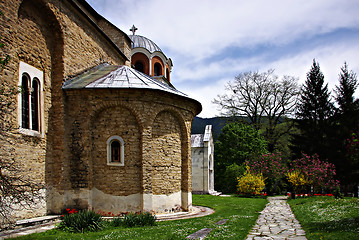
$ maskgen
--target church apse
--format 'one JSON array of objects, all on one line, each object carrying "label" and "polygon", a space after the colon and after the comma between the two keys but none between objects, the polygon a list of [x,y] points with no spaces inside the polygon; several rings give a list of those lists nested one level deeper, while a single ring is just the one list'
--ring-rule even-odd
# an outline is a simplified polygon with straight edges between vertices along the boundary
[{"label": "church apse", "polygon": [[[188,173],[190,172],[189,137],[189,128],[185,122],[191,122],[198,110],[199,105],[175,89],[126,66],[103,65],[93,70],[94,79],[86,75],[76,77],[64,85],[68,105],[66,114],[68,123],[75,121],[79,122],[83,131],[82,141],[85,145],[83,154],[84,160],[89,167],[88,187],[78,189],[79,195],[73,189],[66,192],[67,198],[80,199],[88,202],[88,208],[116,213],[131,211],[153,211],[157,213],[183,210],[188,210],[191,204]],[[129,87],[135,86],[141,82],[148,88],[143,89]],[[68,148],[68,158],[72,159],[75,153]],[[67,139],[71,142],[75,135],[68,132]],[[119,142],[114,147],[110,144],[113,139]],[[100,105],[102,110],[97,110]],[[120,159],[123,153],[123,161]]]}]

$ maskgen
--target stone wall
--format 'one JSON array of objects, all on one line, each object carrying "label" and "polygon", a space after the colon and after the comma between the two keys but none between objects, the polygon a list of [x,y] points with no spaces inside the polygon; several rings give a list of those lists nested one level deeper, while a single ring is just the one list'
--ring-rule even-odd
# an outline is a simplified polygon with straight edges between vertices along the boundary
[{"label": "stone wall", "polygon": [[153,158],[152,165],[152,171],[153,185],[152,190],[154,195],[166,195],[181,191],[181,169],[182,165],[181,156],[181,129],[177,118],[169,112],[160,112],[157,116],[153,124],[152,131],[152,154]]},{"label": "stone wall", "polygon": [[[92,140],[93,142],[91,158],[92,155],[93,177],[93,184],[92,186],[105,193],[120,196],[125,196],[142,192],[141,191],[141,150],[140,145],[141,135],[139,126],[136,118],[129,109],[121,106],[111,106],[98,113],[96,119],[92,124]],[[119,136],[125,141],[125,166],[107,166],[107,148],[106,141],[112,136]]]},{"label": "stone wall", "polygon": [[[89,208],[105,211],[117,212],[133,210],[154,210],[162,212],[181,206],[187,210],[191,201],[188,195],[191,191],[190,184],[190,154],[188,140],[190,135],[191,123],[199,108],[195,101],[163,92],[147,90],[125,89],[97,89],[95,90],[66,90],[65,108],[65,139],[66,145],[63,169],[63,189],[56,189],[58,197],[52,199],[50,203],[52,212],[57,212],[66,207]],[[125,141],[125,166],[107,166],[106,140],[115,135],[119,136]],[[160,202],[150,201],[156,198],[168,203],[158,206]],[[122,205],[128,201],[132,202],[131,207]],[[112,204],[108,203],[108,198],[111,194]]]},{"label": "stone wall", "polygon": [[[18,163],[23,165],[23,175],[47,185],[47,213],[58,213],[66,207],[90,208],[113,211],[113,209],[168,211],[179,205],[186,209],[191,205],[191,188],[190,131],[193,118],[200,110],[197,102],[190,99],[159,91],[125,90],[62,90],[62,83],[77,74],[104,62],[116,65],[126,64],[126,56],[130,55],[130,42],[122,33],[115,39],[115,28],[105,21],[99,21],[99,27],[89,21],[89,17],[78,9],[78,3],[71,0],[9,0],[0,2],[0,9],[5,15],[1,17],[0,31],[5,47],[2,52],[11,56],[9,64],[0,72],[1,79],[8,88],[17,88],[19,83],[19,64],[21,60],[44,72],[43,107],[41,134],[37,137],[19,133],[19,107],[18,96],[12,96],[9,100],[13,102],[13,110],[8,123],[14,127],[10,133],[0,139],[0,156],[13,157]],[[125,140],[125,167],[106,165],[106,140],[113,135],[120,135]],[[45,211],[45,203],[38,207],[28,217],[43,215]],[[103,32],[107,32],[110,36],[104,36]],[[118,51],[118,47],[122,48],[123,53]],[[161,175],[162,170],[166,175]]]},{"label": "stone wall", "polygon": [[[128,59],[131,59],[131,41],[129,37],[125,34],[119,34],[119,31],[123,32],[122,31],[118,29],[113,25],[105,19],[100,19],[102,20],[98,21],[99,26],[111,39],[123,52]],[[125,63],[127,64],[126,65],[130,66],[130,61],[129,61]]]},{"label": "stone wall", "polygon": [[[125,64],[125,58],[115,50],[110,42],[93,26],[86,21],[86,17],[81,13],[68,1],[61,1],[51,0],[47,1],[37,0],[9,0],[0,2],[0,9],[4,15],[0,17],[0,33],[5,46],[2,50],[2,54],[8,54],[11,58],[9,63],[0,73],[1,80],[8,87],[18,88],[19,64],[21,60],[44,72],[43,113],[42,118],[44,124],[40,127],[44,137],[37,137],[20,134],[18,125],[19,119],[18,111],[19,107],[18,96],[13,96],[8,100],[13,102],[13,111],[10,122],[13,127],[13,132],[1,140],[0,156],[8,156],[9,151],[18,163],[23,165],[23,176],[30,176],[35,181],[45,182],[53,187],[62,186],[62,181],[63,153],[65,148],[64,139],[64,112],[62,83],[68,78],[100,63],[107,62],[120,65]],[[46,209],[38,207],[33,216],[44,214]],[[128,43],[122,43],[127,52],[130,47]]]}]

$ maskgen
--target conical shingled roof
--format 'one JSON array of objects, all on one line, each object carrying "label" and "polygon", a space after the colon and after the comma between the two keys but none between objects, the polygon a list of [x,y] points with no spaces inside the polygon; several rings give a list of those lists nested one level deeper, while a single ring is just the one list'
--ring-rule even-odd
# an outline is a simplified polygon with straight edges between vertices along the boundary
[{"label": "conical shingled roof", "polygon": [[187,95],[181,92],[174,88],[171,84],[167,84],[150,77],[134,69],[127,66],[117,66],[106,64],[102,64],[88,71],[65,82],[62,88],[66,90],[69,89],[102,89],[106,88],[121,89],[127,89],[131,88],[159,90],[171,93],[185,97],[189,98]]}]

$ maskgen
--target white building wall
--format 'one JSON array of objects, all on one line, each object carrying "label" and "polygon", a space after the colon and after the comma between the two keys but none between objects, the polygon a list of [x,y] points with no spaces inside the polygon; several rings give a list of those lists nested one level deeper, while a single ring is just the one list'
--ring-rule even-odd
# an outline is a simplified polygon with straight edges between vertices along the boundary
[{"label": "white building wall", "polygon": [[204,134],[196,134],[191,136],[192,172],[192,193],[206,194],[210,193],[214,191],[214,164],[213,160],[214,152],[214,146],[212,132],[212,126],[207,124]]}]

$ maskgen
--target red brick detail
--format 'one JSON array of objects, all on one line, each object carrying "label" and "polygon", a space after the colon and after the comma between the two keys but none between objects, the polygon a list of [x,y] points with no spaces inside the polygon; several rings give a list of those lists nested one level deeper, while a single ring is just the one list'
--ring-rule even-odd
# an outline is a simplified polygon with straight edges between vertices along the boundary
[{"label": "red brick detail", "polygon": [[156,56],[152,58],[152,63],[151,61],[152,67],[151,76],[154,76],[154,67],[156,63],[160,64],[161,66],[161,75],[164,75],[164,68],[162,60],[158,57]]},{"label": "red brick detail", "polygon": [[131,65],[134,67],[137,62],[141,62],[143,65],[143,73],[147,74],[148,76],[149,74],[149,60],[147,56],[145,54],[141,53],[134,53],[136,54],[132,55],[131,60]]}]

